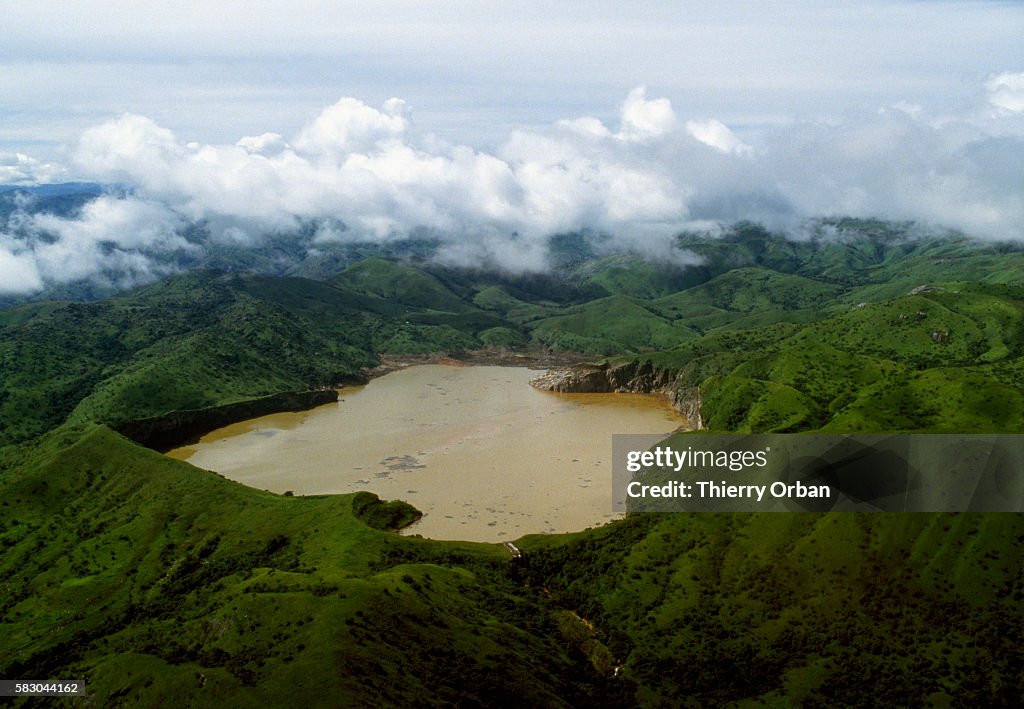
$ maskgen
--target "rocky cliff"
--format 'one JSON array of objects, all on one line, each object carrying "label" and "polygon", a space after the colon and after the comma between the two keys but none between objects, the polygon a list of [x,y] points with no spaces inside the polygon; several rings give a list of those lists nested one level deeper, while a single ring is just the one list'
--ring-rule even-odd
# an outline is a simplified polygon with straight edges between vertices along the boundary
[{"label": "rocky cliff", "polygon": [[704,425],[700,414],[701,398],[699,387],[687,384],[676,370],[654,367],[651,362],[626,361],[618,363],[584,364],[550,370],[531,380],[531,386],[545,390],[566,393],[606,393],[617,392],[640,393],[659,393],[668,396],[675,408],[686,418],[691,429],[700,429]]},{"label": "rocky cliff", "polygon": [[338,400],[338,392],[332,389],[282,393],[255,399],[202,409],[173,411],[161,416],[111,424],[117,431],[140,444],[161,451],[165,451],[222,426],[251,418],[284,411],[301,411]]}]

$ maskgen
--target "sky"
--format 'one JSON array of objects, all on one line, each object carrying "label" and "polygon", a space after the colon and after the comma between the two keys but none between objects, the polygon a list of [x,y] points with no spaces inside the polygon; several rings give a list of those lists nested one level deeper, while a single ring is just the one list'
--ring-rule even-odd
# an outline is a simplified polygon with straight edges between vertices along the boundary
[{"label": "sky", "polygon": [[0,292],[26,292],[71,277],[88,277],[112,258],[145,280],[149,260],[186,246],[177,234],[189,220],[208,220],[213,238],[248,244],[301,223],[315,223],[317,239],[391,239],[424,228],[442,236],[445,258],[455,263],[491,261],[515,271],[544,269],[546,239],[559,231],[586,229],[609,234],[621,248],[670,256],[669,239],[680,229],[750,218],[787,229],[810,217],[837,214],[916,220],[995,239],[1024,239],[1024,3],[969,0],[825,2],[472,2],[461,0],[162,2],[2,2],[6,36],[0,46],[0,185],[86,180],[120,183],[134,188],[131,198],[105,197],[75,220],[25,217],[0,228]]}]

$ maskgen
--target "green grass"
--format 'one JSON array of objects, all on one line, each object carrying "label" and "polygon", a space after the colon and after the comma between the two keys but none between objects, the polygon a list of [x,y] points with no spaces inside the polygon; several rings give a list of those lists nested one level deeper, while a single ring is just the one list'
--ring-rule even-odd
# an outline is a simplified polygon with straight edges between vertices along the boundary
[{"label": "green grass", "polygon": [[[331,310],[330,317],[319,303],[307,308],[273,302],[273,289],[265,286],[260,297],[245,292],[244,279],[214,274],[195,274],[175,278],[131,294],[96,303],[70,303],[51,308],[25,322],[0,329],[0,364],[6,374],[0,382],[0,444],[21,441],[42,433],[69,418],[76,421],[115,421],[161,414],[173,409],[196,408],[261,396],[270,393],[328,386],[359,376],[361,369],[373,363],[373,325],[382,321],[378,316],[352,308]],[[310,291],[317,292],[323,287],[314,283]]]},{"label": "green grass", "polygon": [[610,294],[622,295],[648,300],[670,295],[700,282],[702,274],[686,267],[649,261],[638,258],[620,257],[610,257],[601,259],[591,260],[578,265],[577,274],[587,285],[601,289]]},{"label": "green grass", "polygon": [[663,318],[644,306],[641,301],[623,296],[611,296],[564,309],[563,314],[535,321],[529,325],[533,339],[553,348],[575,350],[596,354],[612,354],[661,349],[696,336],[690,328]]},{"label": "green grass", "polygon": [[827,307],[844,289],[838,285],[819,281],[797,275],[785,274],[763,268],[746,267],[735,269],[694,287],[658,299],[652,304],[669,317],[684,317],[697,307],[703,305],[726,311],[747,313],[778,308],[785,311]]},{"label": "green grass", "polygon": [[490,285],[484,287],[474,295],[472,302],[481,309],[497,313],[509,320],[520,324],[543,317],[553,309],[518,299],[507,292],[503,287],[496,285]]}]

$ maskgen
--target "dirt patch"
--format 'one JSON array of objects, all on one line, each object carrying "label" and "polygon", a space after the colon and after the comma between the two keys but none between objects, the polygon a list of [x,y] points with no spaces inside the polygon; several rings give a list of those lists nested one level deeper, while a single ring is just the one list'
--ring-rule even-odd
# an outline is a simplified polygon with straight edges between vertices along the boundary
[{"label": "dirt patch", "polygon": [[581,353],[564,351],[541,351],[519,352],[497,349],[484,349],[429,355],[394,355],[384,354],[378,355],[380,364],[364,372],[367,378],[373,378],[408,367],[425,364],[436,364],[452,366],[513,366],[534,369],[544,369],[571,366],[590,361],[592,357]]}]

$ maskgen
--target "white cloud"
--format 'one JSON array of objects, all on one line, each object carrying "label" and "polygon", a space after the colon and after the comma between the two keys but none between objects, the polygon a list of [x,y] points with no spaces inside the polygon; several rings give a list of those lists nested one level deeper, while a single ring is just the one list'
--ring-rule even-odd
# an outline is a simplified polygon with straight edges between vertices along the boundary
[{"label": "white cloud", "polygon": [[[161,175],[161,170],[172,161],[182,156],[187,148],[178,145],[172,132],[159,126],[147,117],[130,114],[124,114],[119,118],[86,130],[79,141],[78,154],[88,159],[91,169],[112,179],[129,179],[143,174],[150,178]],[[162,179],[145,186],[149,188],[158,188],[164,184]]]},{"label": "white cloud", "polygon": [[862,0],[856,3],[822,0],[695,2],[591,0],[584,5],[523,0],[517,3],[325,0],[180,1],[172,14],[151,0],[124,3],[66,0],[62,2],[4,3],[5,38],[0,55],[0,94],[5,98],[4,147],[51,160],[60,155],[46,150],[75,141],[85,128],[123,111],[149,116],[177,134],[207,143],[233,143],[242,134],[258,135],[266,126],[293,139],[306,118],[341,95],[358,96],[373,105],[396,93],[417,107],[417,118],[448,139],[492,148],[515,127],[547,125],[566,115],[604,113],[630,87],[644,80],[689,117],[713,117],[730,126],[767,125],[793,116],[836,115],[904,100],[944,110],[960,106],[976,80],[994,70],[1019,69],[1024,7],[1020,2],[963,0]]},{"label": "white cloud", "polygon": [[[593,115],[557,121],[545,129],[517,129],[493,153],[446,141],[418,129],[405,102],[391,98],[378,108],[348,97],[328,106],[290,138],[272,131],[221,144],[186,141],[147,117],[126,114],[85,131],[74,154],[78,169],[94,179],[133,186],[129,198],[100,197],[73,219],[42,215],[10,220],[3,245],[6,272],[22,264],[25,274],[7,290],[37,290],[39,284],[97,277],[135,283],[161,274],[167,255],[199,248],[179,236],[183,225],[202,219],[213,241],[245,247],[312,223],[310,243],[350,240],[386,240],[426,232],[440,239],[442,257],[450,263],[497,264],[514,271],[544,269],[547,239],[553,234],[579,229],[608,236],[605,247],[668,257],[673,235],[689,225],[752,219],[780,228],[812,216],[841,215],[907,219],[953,227],[981,237],[1024,239],[1024,131],[1013,109],[1019,74],[996,75],[984,85],[999,115],[979,104],[953,116],[906,104],[864,114],[784,124],[743,140],[724,122],[714,118],[681,120],[667,98],[648,98],[643,86],[632,90],[621,105],[617,131]],[[50,238],[32,239],[40,231]]]},{"label": "white cloud", "polygon": [[591,138],[606,138],[611,136],[611,132],[608,129],[599,119],[592,117],[582,117],[574,119],[564,119],[557,122],[558,126]]},{"label": "white cloud", "polygon": [[1024,136],[990,136],[962,123],[950,122],[936,125],[900,112],[887,112],[832,124],[808,123],[781,128],[769,136],[760,159],[778,179],[782,193],[800,215],[841,215],[913,220],[926,224],[955,228],[978,237],[1024,240],[1024,203],[1019,186],[1024,184]]},{"label": "white cloud", "polygon": [[345,97],[325,110],[299,133],[295,140],[297,151],[316,156],[323,156],[337,161],[339,157],[357,151],[364,151],[372,149],[382,142],[399,140],[409,127],[408,110],[403,100],[395,98],[387,100],[379,111],[354,98]]},{"label": "white cloud", "polygon": [[16,210],[8,219],[7,226],[0,239],[0,291],[10,294],[39,291],[46,285],[69,283],[82,280],[92,280],[118,287],[126,287],[150,281],[173,270],[164,257],[181,252],[195,252],[197,248],[178,233],[184,222],[183,218],[161,203],[141,199],[101,196],[86,204],[76,217],[68,218],[45,213],[29,214]]},{"label": "white cloud", "polygon": [[37,228],[56,234],[61,240],[92,244],[105,243],[128,249],[159,246],[167,250],[184,247],[186,243],[176,232],[176,228],[183,225],[183,220],[162,204],[138,199],[121,199],[109,196],[102,196],[84,205],[78,218],[62,218],[47,214],[37,214],[33,220]]},{"label": "white cloud", "polygon": [[53,163],[41,161],[21,152],[8,153],[0,151],[0,184],[21,185],[50,182],[56,182],[67,179],[67,170],[62,166]]},{"label": "white cloud", "polygon": [[631,91],[621,107],[621,125],[618,137],[629,140],[641,140],[659,137],[669,133],[675,126],[676,116],[669,100],[664,98],[650,100],[646,99],[646,87],[640,86]]},{"label": "white cloud", "polygon": [[751,147],[739,139],[726,125],[715,119],[704,121],[687,121],[685,125],[686,130],[692,137],[705,144],[726,153],[744,154],[752,152]]},{"label": "white cloud", "polygon": [[[260,154],[267,156],[279,154],[288,147],[282,136],[277,133],[268,132],[257,136],[246,136],[238,140],[236,145],[250,153]],[[199,147],[198,143],[190,143],[189,146]]]},{"label": "white cloud", "polygon": [[1013,113],[1024,112],[1024,72],[1004,72],[990,78],[985,85],[989,93],[989,102],[998,109]]},{"label": "white cloud", "polygon": [[230,220],[250,221],[268,231],[293,228],[303,220],[337,219],[348,227],[345,231],[329,230],[336,238],[394,238],[424,227],[448,240],[481,241],[481,254],[504,253],[493,242],[500,235],[519,234],[536,251],[551,233],[585,226],[600,230],[656,233],[666,238],[686,220],[685,185],[676,184],[644,145],[647,140],[668,135],[676,117],[666,99],[647,100],[639,88],[623,103],[620,132],[612,134],[594,117],[558,124],[550,132],[520,132],[513,135],[498,154],[485,153],[463,145],[452,145],[414,131],[409,108],[399,99],[389,99],[379,110],[353,98],[344,98],[324,110],[289,142],[274,132],[242,138],[233,145],[186,144],[147,118],[128,115],[86,131],[76,153],[76,163],[94,178],[137,185],[139,193],[189,217],[237,228]]},{"label": "white cloud", "polygon": [[0,294],[4,295],[30,293],[43,289],[43,281],[40,275],[34,259],[32,253],[16,253],[9,250],[4,244],[5,239],[0,234]]}]

